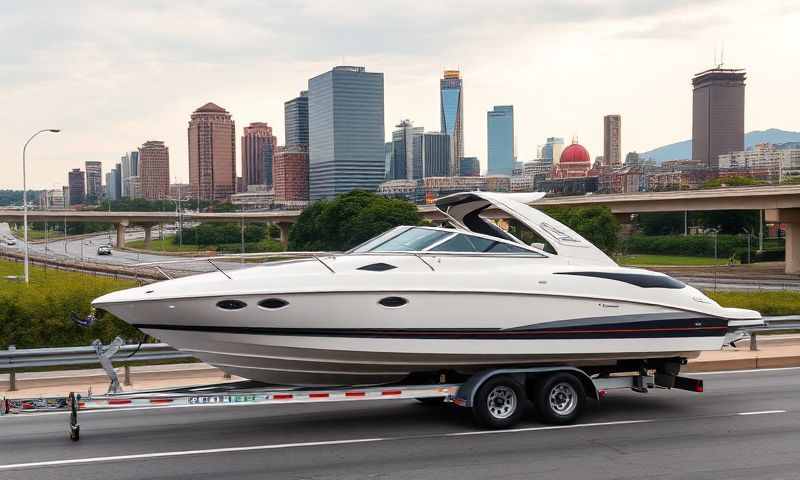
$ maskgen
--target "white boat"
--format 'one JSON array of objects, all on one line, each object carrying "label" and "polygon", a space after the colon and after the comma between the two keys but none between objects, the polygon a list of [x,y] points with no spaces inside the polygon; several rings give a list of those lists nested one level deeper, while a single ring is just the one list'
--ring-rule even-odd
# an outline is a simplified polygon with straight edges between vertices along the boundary
[{"label": "white boat", "polygon": [[[345,253],[261,264],[247,269],[217,272],[166,281],[108,294],[93,301],[94,307],[108,311],[145,332],[231,374],[267,383],[309,386],[385,384],[443,372],[466,375],[488,368],[547,364],[570,365],[606,371],[662,361],[696,357],[703,350],[719,350],[730,325],[761,324],[759,312],[722,307],[696,289],[661,273],[618,266],[612,259],[568,227],[528,205],[545,194],[503,194],[472,192],[443,197],[436,205],[452,228],[407,226],[395,228]],[[507,231],[487,217],[510,218]]]}]

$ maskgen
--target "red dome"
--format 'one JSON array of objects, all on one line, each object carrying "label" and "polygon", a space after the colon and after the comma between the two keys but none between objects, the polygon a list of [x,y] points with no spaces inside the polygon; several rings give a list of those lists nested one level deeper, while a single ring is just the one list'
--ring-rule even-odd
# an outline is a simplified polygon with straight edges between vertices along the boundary
[{"label": "red dome", "polygon": [[573,143],[564,149],[560,157],[560,163],[590,163],[590,157],[588,151],[581,145],[577,143]]}]

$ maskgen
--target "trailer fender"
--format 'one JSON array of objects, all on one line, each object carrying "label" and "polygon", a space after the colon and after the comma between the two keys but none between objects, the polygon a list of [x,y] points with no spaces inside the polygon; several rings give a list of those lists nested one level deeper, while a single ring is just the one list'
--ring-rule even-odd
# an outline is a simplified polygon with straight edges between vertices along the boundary
[{"label": "trailer fender", "polygon": [[535,374],[561,372],[573,373],[583,384],[586,390],[587,396],[591,397],[595,399],[599,399],[599,392],[590,376],[578,368],[566,366],[551,366],[549,367],[515,368],[505,369],[495,369],[482,371],[475,374],[468,379],[458,390],[452,402],[459,406],[471,408],[474,404],[475,395],[482,385],[489,379],[497,375],[509,375],[513,377],[523,385],[528,375]]}]

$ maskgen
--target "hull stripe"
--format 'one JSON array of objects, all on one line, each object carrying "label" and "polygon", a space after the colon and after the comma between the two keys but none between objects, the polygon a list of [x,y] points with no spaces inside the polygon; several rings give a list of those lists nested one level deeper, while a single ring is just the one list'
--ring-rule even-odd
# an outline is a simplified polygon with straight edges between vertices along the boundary
[{"label": "hull stripe", "polygon": [[687,337],[724,336],[727,330],[727,320],[705,318],[650,322],[635,322],[564,328],[494,329],[370,329],[348,328],[287,328],[236,326],[212,326],[161,324],[132,324],[137,328],[145,330],[155,330],[278,336],[368,338],[406,339],[410,338],[425,339],[513,339],[624,338]]}]

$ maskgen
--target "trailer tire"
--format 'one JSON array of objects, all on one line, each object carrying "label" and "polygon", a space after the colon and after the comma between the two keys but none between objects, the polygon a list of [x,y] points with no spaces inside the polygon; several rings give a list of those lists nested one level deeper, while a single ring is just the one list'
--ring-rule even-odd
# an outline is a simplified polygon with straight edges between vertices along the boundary
[{"label": "trailer tire", "polygon": [[544,376],[534,388],[534,402],[540,420],[546,423],[560,425],[573,423],[581,414],[585,403],[586,394],[585,389],[580,379],[569,373],[562,372]]},{"label": "trailer tire", "polygon": [[525,392],[521,385],[512,377],[505,375],[501,375],[489,379],[479,388],[475,395],[472,410],[475,421],[482,427],[493,429],[509,428],[518,422],[523,415],[526,402]]}]

